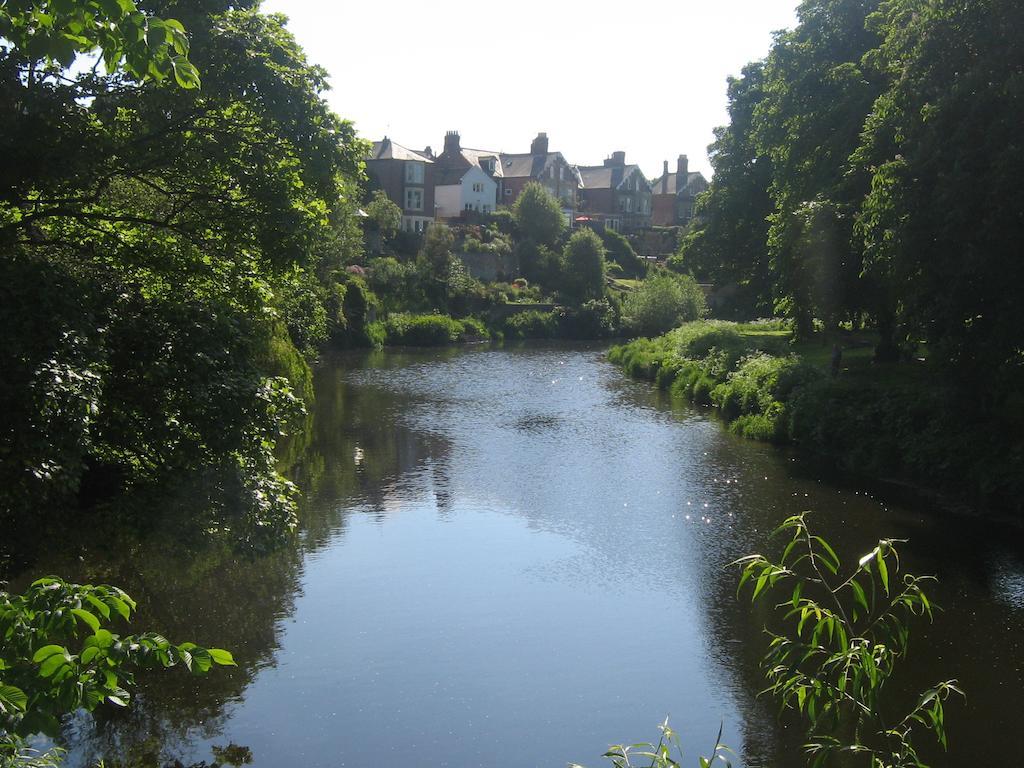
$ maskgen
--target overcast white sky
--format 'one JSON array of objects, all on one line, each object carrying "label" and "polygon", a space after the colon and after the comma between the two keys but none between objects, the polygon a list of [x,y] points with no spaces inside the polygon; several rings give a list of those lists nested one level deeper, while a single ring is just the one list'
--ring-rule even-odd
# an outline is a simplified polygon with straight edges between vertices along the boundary
[{"label": "overcast white sky", "polygon": [[614,150],[623,150],[651,179],[660,175],[664,159],[674,168],[677,155],[688,154],[691,169],[711,174],[706,155],[713,128],[726,122],[725,78],[767,53],[773,31],[794,26],[797,0],[587,0],[525,0],[498,2],[491,0],[388,0],[334,3],[323,0],[268,0],[262,9],[289,15],[289,27],[312,61],[325,67],[331,75],[330,103],[337,113],[353,121],[362,136],[375,141],[385,135],[410,148],[441,148],[446,130],[459,130],[463,146],[524,153],[538,131],[547,131],[551,151],[561,151],[572,164],[598,164]]}]

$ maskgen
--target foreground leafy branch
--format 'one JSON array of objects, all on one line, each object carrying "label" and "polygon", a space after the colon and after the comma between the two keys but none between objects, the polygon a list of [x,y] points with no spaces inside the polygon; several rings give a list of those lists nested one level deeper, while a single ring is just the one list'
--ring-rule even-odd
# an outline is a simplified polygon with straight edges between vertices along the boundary
[{"label": "foreground leafy branch", "polygon": [[121,707],[128,705],[134,670],[183,666],[195,675],[206,675],[214,665],[235,666],[232,655],[227,650],[202,647],[190,642],[174,644],[158,634],[119,635],[110,630],[120,621],[127,624],[137,603],[118,587],[71,584],[53,577],[36,580],[22,595],[0,591],[0,766],[19,763],[25,756],[23,737],[36,733],[57,736],[62,715],[81,709],[91,712],[104,702]]},{"label": "foreground leafy branch", "polygon": [[931,732],[945,750],[947,743],[944,702],[954,693],[963,695],[954,680],[942,681],[923,692],[908,709],[895,703],[890,681],[908,651],[910,619],[926,616],[931,620],[934,609],[922,586],[935,578],[901,574],[896,540],[883,539],[847,573],[843,573],[840,559],[828,541],[809,530],[806,513],[787,518],[772,535],[789,538],[777,562],[761,554],[751,554],[735,562],[742,568],[738,591],[749,585],[752,602],[783,594],[785,599],[774,607],[787,627],[780,632],[769,631],[771,641],[763,662],[769,685],[766,690],[779,698],[783,706],[798,711],[808,724],[808,750],[815,768],[826,764],[832,755],[849,754],[864,758],[871,768],[916,768],[923,765],[913,742],[918,731]]},{"label": "foreground leafy branch", "polygon": [[[627,745],[620,744],[612,745],[602,756],[610,761],[615,768],[680,768],[681,762],[672,757],[673,747],[682,761],[683,757],[679,734],[670,726],[667,717],[658,727],[661,735],[657,744],[644,742]],[[710,768],[721,765],[725,768],[731,768],[731,762],[726,758],[732,751],[721,743],[722,729],[721,727],[709,757],[698,756],[699,768]],[[567,768],[584,768],[572,762]]]}]

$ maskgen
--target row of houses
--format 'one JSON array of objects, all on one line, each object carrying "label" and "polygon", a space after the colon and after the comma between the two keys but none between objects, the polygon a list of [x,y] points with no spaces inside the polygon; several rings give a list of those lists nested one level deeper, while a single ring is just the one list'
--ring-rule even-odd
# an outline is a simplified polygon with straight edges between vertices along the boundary
[{"label": "row of houses", "polygon": [[462,147],[459,132],[451,131],[446,134],[442,153],[436,155],[430,147],[415,151],[386,138],[374,143],[365,165],[373,183],[402,209],[402,226],[406,231],[423,232],[431,221],[463,219],[496,211],[499,207],[512,206],[528,182],[540,183],[559,201],[567,221],[573,224],[594,224],[630,234],[653,226],[683,226],[692,218],[695,199],[709,184],[701,173],[689,171],[687,155],[679,155],[674,172],[665,160],[661,177],[650,182],[636,165],[627,163],[624,151],[615,151],[598,166],[582,166],[569,163],[561,152],[550,151],[547,133],[539,133],[525,153],[516,154]]}]

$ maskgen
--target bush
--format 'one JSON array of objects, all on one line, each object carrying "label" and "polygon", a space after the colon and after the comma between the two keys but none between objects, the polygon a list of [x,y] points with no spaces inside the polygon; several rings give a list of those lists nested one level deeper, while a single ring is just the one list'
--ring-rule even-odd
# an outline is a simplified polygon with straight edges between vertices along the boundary
[{"label": "bush", "polygon": [[625,323],[630,330],[641,335],[654,335],[667,332],[684,322],[698,320],[708,312],[703,293],[692,277],[672,275],[664,271],[643,281],[639,287],[626,296],[624,304]]},{"label": "bush", "polygon": [[506,339],[520,340],[525,339],[550,339],[558,336],[558,323],[556,315],[550,311],[546,313],[532,310],[515,314],[505,318],[501,326],[501,331]]},{"label": "bush", "polygon": [[386,343],[393,346],[440,346],[463,341],[479,340],[489,338],[489,332],[482,322],[474,318],[459,320],[441,314],[416,315],[399,314],[389,317],[383,324]]}]

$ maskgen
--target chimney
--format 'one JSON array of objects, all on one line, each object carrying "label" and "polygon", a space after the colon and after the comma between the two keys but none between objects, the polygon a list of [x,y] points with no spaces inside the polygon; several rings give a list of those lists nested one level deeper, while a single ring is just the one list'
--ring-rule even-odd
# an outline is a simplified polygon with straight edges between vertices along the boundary
[{"label": "chimney", "polygon": [[452,153],[456,154],[461,151],[460,144],[460,137],[458,131],[448,131],[445,136],[444,145],[444,153],[447,154]]},{"label": "chimney", "polygon": [[668,189],[669,162],[666,159],[663,163],[663,174],[660,183],[661,190],[660,194],[666,194]]},{"label": "chimney", "polygon": [[429,145],[427,146],[426,146],[423,153],[427,158],[431,158],[432,159],[434,157],[432,149]]},{"label": "chimney", "polygon": [[677,165],[677,188],[681,188],[685,186],[688,174],[688,159],[687,155],[683,154],[678,156]]},{"label": "chimney", "polygon": [[625,165],[625,151],[614,151],[610,157],[604,161],[604,167],[620,167]]},{"label": "chimney", "polygon": [[531,144],[530,151],[531,155],[547,155],[549,146],[547,134],[544,132],[540,132]]}]

